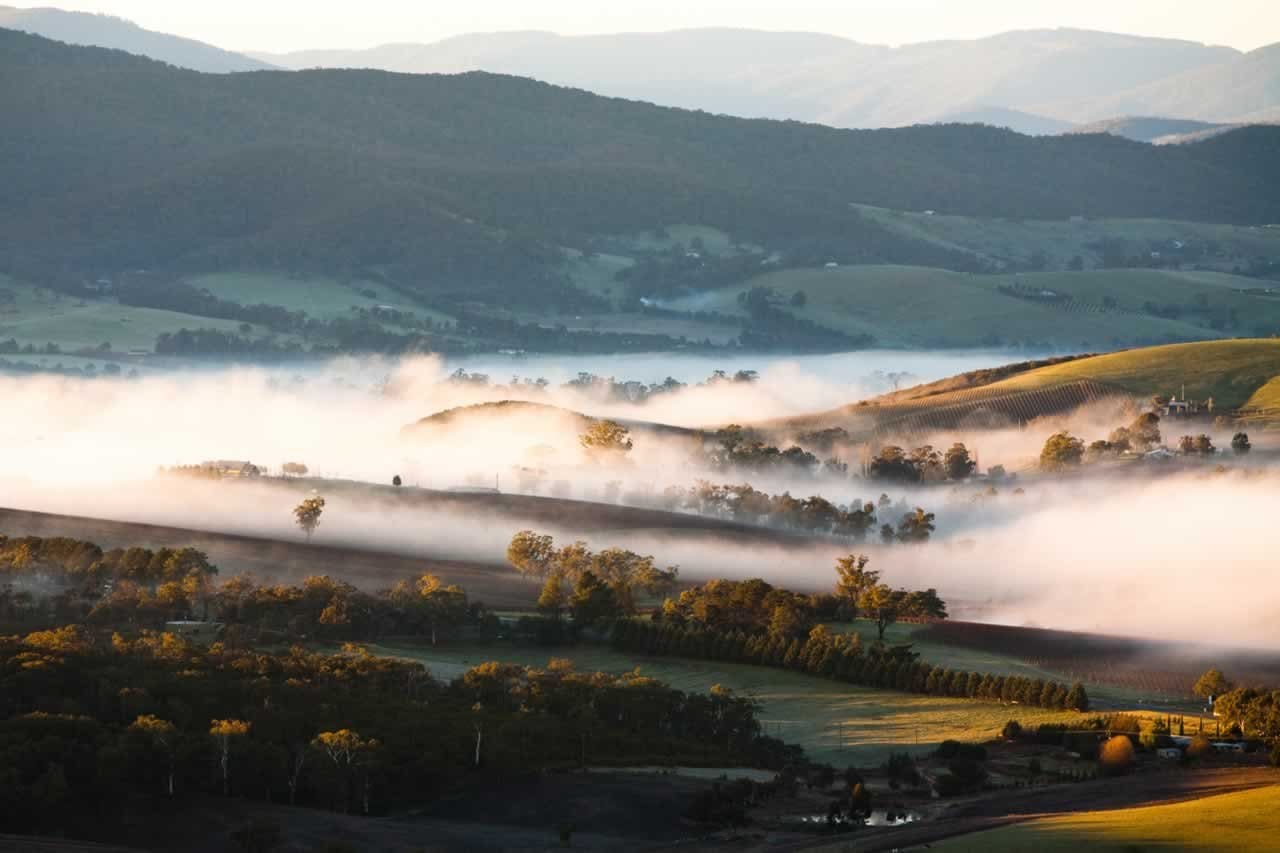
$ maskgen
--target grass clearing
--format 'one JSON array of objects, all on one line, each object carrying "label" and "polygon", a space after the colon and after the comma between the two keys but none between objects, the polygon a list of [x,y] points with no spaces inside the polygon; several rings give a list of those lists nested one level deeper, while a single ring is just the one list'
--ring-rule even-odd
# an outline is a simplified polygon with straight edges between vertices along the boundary
[{"label": "grass clearing", "polygon": [[[1204,275],[1145,270],[1114,270],[1026,275],[980,275],[920,267],[867,265],[834,268],[781,270],[758,276],[740,285],[679,300],[670,306],[679,310],[706,309],[728,314],[741,314],[737,293],[752,287],[770,287],[785,299],[802,290],[808,298],[805,307],[789,311],[827,327],[851,334],[873,334],[882,345],[929,347],[992,345],[1056,346],[1073,349],[1105,349],[1137,343],[1216,338],[1223,334],[1199,322],[1158,317],[1140,313],[1143,303],[1190,305],[1202,296],[1213,311],[1236,311],[1237,322],[1251,329],[1260,323],[1280,327],[1280,299],[1237,293],[1228,285],[1257,286],[1256,281],[1216,275],[1209,284]],[[1017,286],[1065,294],[1078,302],[1064,305],[1016,297],[1000,291],[1001,286]],[[1114,308],[1103,308],[1102,301],[1107,295],[1117,300]]]},{"label": "grass clearing", "polygon": [[316,319],[331,319],[350,316],[352,308],[374,309],[383,306],[425,317],[452,322],[453,318],[425,307],[380,283],[367,281],[360,281],[344,284],[335,279],[322,277],[305,277],[265,272],[235,272],[204,275],[188,279],[188,283],[198,288],[206,289],[216,297],[244,305],[263,303],[280,306],[292,311],[303,311]]},{"label": "grass clearing", "polygon": [[768,733],[803,746],[811,757],[836,764],[879,765],[892,750],[929,751],[943,740],[984,741],[995,737],[1008,720],[1015,718],[1027,726],[1080,719],[1079,713],[1027,708],[858,687],[778,669],[711,661],[630,655],[599,646],[540,648],[496,644],[431,648],[418,646],[370,646],[374,653],[412,659],[423,663],[438,678],[452,679],[487,659],[543,667],[551,657],[570,658],[580,670],[620,673],[635,669],[685,691],[707,692],[716,683],[755,697],[762,704],[761,715]]},{"label": "grass clearing", "polygon": [[[955,671],[976,672],[995,675],[1009,675],[1069,683],[1073,679],[1063,673],[1030,665],[1013,656],[918,639],[918,635],[925,626],[908,623],[896,623],[887,628],[885,638],[887,643],[893,645],[909,643],[923,661]],[[1136,690],[1110,685],[1087,682],[1085,685],[1092,703],[1100,710],[1129,709],[1158,697]],[[861,634],[865,646],[876,641],[875,622],[859,619],[852,623],[829,624],[828,628],[835,632],[856,631]],[[1187,713],[1193,713],[1194,708],[1189,706]],[[1177,704],[1177,699],[1173,701],[1165,704]]]},{"label": "grass clearing", "polygon": [[1063,268],[1077,254],[1090,268],[1101,263],[1099,247],[1103,239],[1123,240],[1132,254],[1146,253],[1158,243],[1164,251],[1176,250],[1175,243],[1197,246],[1213,245],[1217,251],[1198,260],[1227,270],[1258,257],[1280,258],[1280,233],[1268,228],[1150,219],[1017,220],[969,217],[894,210],[856,204],[860,214],[904,236],[971,253],[996,263],[1026,263],[1035,253],[1042,253],[1052,267]]},{"label": "grass clearing", "polygon": [[994,853],[1033,850],[1043,853],[1073,853],[1080,850],[1130,852],[1149,850],[1174,851],[1275,851],[1280,834],[1280,785],[1221,795],[1180,803],[1096,812],[1041,819],[1027,823],[950,839],[933,845],[935,849],[952,853]]},{"label": "grass clearing", "polygon": [[[141,351],[152,352],[157,338],[160,334],[181,329],[212,328],[239,335],[239,322],[221,320],[164,310],[127,306],[108,301],[80,299],[46,289],[0,279],[0,287],[14,295],[13,301],[0,303],[0,341],[12,338],[24,345],[30,343],[39,348],[51,342],[67,353],[96,349],[107,342],[115,352]],[[266,336],[270,332],[263,327],[253,327],[252,336]]]}]

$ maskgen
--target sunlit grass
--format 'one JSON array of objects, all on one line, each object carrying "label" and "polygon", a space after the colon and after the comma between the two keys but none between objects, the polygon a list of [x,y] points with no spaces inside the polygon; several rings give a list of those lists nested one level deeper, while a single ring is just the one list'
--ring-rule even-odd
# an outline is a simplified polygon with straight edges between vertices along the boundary
[{"label": "sunlit grass", "polygon": [[1039,853],[1065,853],[1082,850],[1127,853],[1146,851],[1272,851],[1280,844],[1280,785],[1244,792],[1220,795],[1182,803],[1048,818],[1010,827],[964,836],[935,844],[933,848],[951,853],[1002,853],[1006,851],[1035,851]]}]

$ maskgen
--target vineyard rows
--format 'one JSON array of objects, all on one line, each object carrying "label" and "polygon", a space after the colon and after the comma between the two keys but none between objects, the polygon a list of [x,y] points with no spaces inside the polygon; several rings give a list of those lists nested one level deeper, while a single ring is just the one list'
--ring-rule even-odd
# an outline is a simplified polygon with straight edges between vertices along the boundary
[{"label": "vineyard rows", "polygon": [[989,388],[978,388],[952,392],[946,395],[949,402],[939,405],[936,398],[884,407],[880,413],[874,434],[919,434],[954,428],[980,414],[996,415],[1000,421],[1016,424],[1024,424],[1039,417],[1067,412],[1094,401],[1117,396],[1122,393],[1111,387],[1091,380],[1080,380],[1050,387],[1017,391],[999,391]]}]

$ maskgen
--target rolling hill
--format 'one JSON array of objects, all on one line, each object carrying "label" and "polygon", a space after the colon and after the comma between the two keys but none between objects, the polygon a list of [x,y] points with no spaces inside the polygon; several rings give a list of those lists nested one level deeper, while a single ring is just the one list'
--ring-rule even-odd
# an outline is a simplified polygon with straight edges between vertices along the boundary
[{"label": "rolling hill", "polygon": [[849,206],[855,202],[902,209],[935,209],[977,216],[1064,218],[1075,214],[1247,222],[1280,221],[1280,198],[1267,190],[1280,130],[1251,128],[1191,146],[1156,149],[1107,136],[1028,138],[990,128],[945,126],[876,131],[844,131],[795,123],[743,120],[628,102],[494,74],[400,75],[368,71],[265,72],[229,75],[201,74],[98,48],[73,47],[5,29],[0,35],[0,106],[15,131],[0,137],[0,226],[10,238],[0,250],[0,269],[30,283],[78,287],[80,282],[139,268],[193,272],[273,268],[342,276],[368,275],[417,292],[452,293],[477,301],[553,301],[569,287],[561,275],[562,246],[590,248],[593,238],[686,222],[714,226],[742,240],[796,256],[964,267],[970,260],[931,243],[895,235]]},{"label": "rolling hill", "polygon": [[883,345],[919,348],[944,348],[962,346],[1017,346],[1034,351],[1049,347],[1072,351],[1104,350],[1127,346],[1245,335],[1271,335],[1280,329],[1280,298],[1259,280],[1217,273],[1140,269],[1101,269],[1088,271],[983,275],[912,266],[861,265],[784,270],[765,273],[729,288],[680,298],[665,304],[677,310],[701,310],[746,317],[752,310],[738,298],[752,289],[767,292],[775,310],[851,335],[872,334]]},{"label": "rolling hill", "polygon": [[1038,417],[1068,412],[1086,403],[1109,397],[1145,399],[1158,395],[1186,397],[1200,402],[1213,398],[1215,411],[1263,421],[1268,413],[1259,409],[1274,397],[1280,374],[1280,339],[1253,339],[1167,345],[1040,363],[1028,363],[945,380],[826,412],[759,425],[769,431],[808,431],[841,427],[856,437],[868,438],[878,435],[920,433],[966,425],[977,427],[1022,423]]},{"label": "rolling hill", "polygon": [[175,66],[204,72],[217,73],[263,70],[274,67],[269,63],[194,40],[148,30],[121,18],[106,15],[67,11],[55,8],[19,8],[0,6],[0,27],[21,31],[72,44],[116,49],[151,58]]},{"label": "rolling hill", "polygon": [[[361,51],[307,51],[284,55],[258,54],[259,58],[288,68],[351,67],[422,73],[480,70],[514,74],[616,96],[718,113],[819,122],[839,127],[886,127],[973,118],[1035,135],[1118,115],[1153,114],[1221,121],[1256,120],[1257,110],[1280,105],[1275,90],[1261,84],[1279,66],[1265,50],[1248,53],[1190,42],[1067,29],[1015,31],[980,39],[911,44],[893,48],[811,33],[780,33],[723,28],[566,37],[546,32],[471,34],[428,44],[394,44]],[[1224,77],[1248,80],[1247,94],[1219,86]]]}]

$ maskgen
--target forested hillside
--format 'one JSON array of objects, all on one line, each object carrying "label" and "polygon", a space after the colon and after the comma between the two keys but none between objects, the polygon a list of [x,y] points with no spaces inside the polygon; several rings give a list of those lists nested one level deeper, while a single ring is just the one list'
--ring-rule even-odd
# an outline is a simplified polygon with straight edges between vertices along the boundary
[{"label": "forested hillside", "polygon": [[969,257],[887,231],[859,216],[850,203],[995,216],[1056,218],[1079,214],[1260,222],[1280,219],[1280,201],[1264,177],[1276,167],[1280,130],[1252,129],[1193,146],[1157,149],[1106,136],[1034,139],[978,126],[943,126],[877,131],[844,131],[796,123],[744,120],[611,99],[525,80],[480,73],[440,76],[351,71],[209,75],[186,71],[115,51],[69,46],[13,31],[0,31],[0,103],[8,129],[0,138],[0,224],[9,238],[0,250],[0,269],[32,281],[73,289],[86,279],[137,268],[187,271],[263,266],[344,275],[373,274],[419,291],[541,299],[568,287],[556,274],[562,246],[590,249],[594,237],[687,222],[706,224],[782,253],[963,268]]}]

